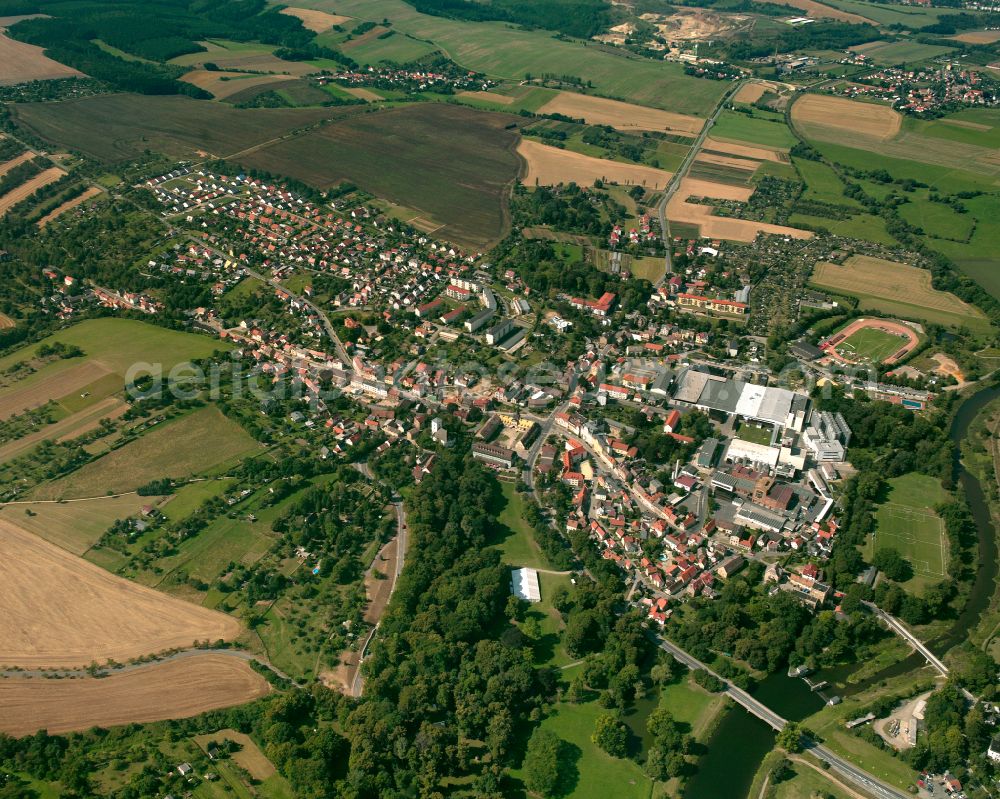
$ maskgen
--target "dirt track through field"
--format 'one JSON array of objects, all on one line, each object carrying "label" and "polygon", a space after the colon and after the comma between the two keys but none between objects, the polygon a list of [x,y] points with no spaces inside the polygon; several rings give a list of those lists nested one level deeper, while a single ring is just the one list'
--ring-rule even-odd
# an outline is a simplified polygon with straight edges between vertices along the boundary
[{"label": "dirt track through field", "polygon": [[51,733],[63,733],[98,726],[104,727],[190,717],[206,711],[241,704],[266,695],[270,692],[269,683],[243,660],[223,655],[205,654],[143,668],[102,678],[55,679],[15,677],[0,679],[0,731],[20,737],[45,728]]},{"label": "dirt track through field", "polygon": [[82,667],[111,659],[121,662],[143,655],[190,646],[196,641],[236,638],[242,625],[232,617],[196,606],[118,577],[27,532],[8,521],[0,520],[0,651],[0,665],[33,668],[61,666]]},{"label": "dirt track through field", "polygon": [[101,189],[97,187],[90,187],[77,197],[69,200],[63,203],[48,213],[37,222],[38,228],[44,228],[47,224],[73,208],[102,193]]},{"label": "dirt track through field", "polygon": [[54,182],[67,173],[57,167],[50,167],[21,185],[16,187],[0,198],[0,216],[4,215],[8,210],[29,197],[41,188]]},{"label": "dirt track through field", "polygon": [[670,179],[671,173],[648,166],[605,160],[549,146],[524,138],[518,146],[517,151],[527,163],[527,172],[522,181],[526,186],[549,185],[574,182],[581,186],[592,186],[597,179],[628,185],[641,185],[655,189],[662,188]]},{"label": "dirt track through field", "polygon": [[583,118],[588,124],[612,126],[620,130],[637,130],[667,132],[695,137],[704,124],[704,120],[697,117],[660,110],[609,99],[568,92],[561,92],[539,109],[538,113],[545,114],[557,113],[576,118]]},{"label": "dirt track through field", "polygon": [[810,94],[800,97],[792,107],[792,120],[806,131],[815,130],[819,137],[842,142],[844,135],[861,135],[884,141],[894,138],[901,131],[902,115],[889,107],[831,96]]}]

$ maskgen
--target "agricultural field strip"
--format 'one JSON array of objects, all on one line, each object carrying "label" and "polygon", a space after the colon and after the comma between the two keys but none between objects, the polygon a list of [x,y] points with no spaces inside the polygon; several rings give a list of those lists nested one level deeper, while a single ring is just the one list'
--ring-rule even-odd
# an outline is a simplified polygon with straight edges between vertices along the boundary
[{"label": "agricultural field strip", "polygon": [[210,710],[244,703],[268,694],[271,689],[266,680],[254,671],[246,660],[215,654],[200,654],[104,677],[53,680],[27,677],[6,677],[0,681],[0,732],[16,735],[30,734],[39,729],[47,729],[51,734],[89,729],[93,726],[110,726],[190,717]]},{"label": "agricultural field strip", "polygon": [[63,170],[54,166],[43,171],[0,197],[0,217],[9,210],[32,195],[38,190],[54,182],[66,174]]},{"label": "agricultural field strip", "polygon": [[238,620],[168,596],[116,576],[24,530],[5,519],[0,519],[0,581],[6,589],[0,594],[0,665],[29,668],[52,667],[82,667],[111,658],[121,661],[171,649],[191,646],[197,640],[233,639],[242,630]]},{"label": "agricultural field strip", "polygon": [[73,208],[103,193],[103,189],[95,186],[91,186],[85,190],[82,194],[59,205],[40,219],[36,223],[39,228],[44,228],[47,224]]},{"label": "agricultural field strip", "polygon": [[574,182],[582,186],[591,186],[597,179],[628,185],[642,185],[653,188],[662,188],[670,179],[671,173],[652,167],[597,158],[553,147],[525,138],[517,146],[517,151],[527,164],[527,170],[521,181],[527,186],[533,186],[536,182],[545,185]]},{"label": "agricultural field strip", "polygon": [[951,294],[934,289],[931,285],[931,275],[929,271],[908,265],[860,256],[853,256],[843,265],[821,262],[817,263],[811,280],[815,285],[851,295],[864,295],[902,302],[962,315],[981,317],[981,311]]}]

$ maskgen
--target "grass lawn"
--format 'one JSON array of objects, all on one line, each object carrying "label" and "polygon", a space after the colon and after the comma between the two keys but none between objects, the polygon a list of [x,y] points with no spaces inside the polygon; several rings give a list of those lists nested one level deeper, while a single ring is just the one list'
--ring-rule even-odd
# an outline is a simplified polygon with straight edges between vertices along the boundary
[{"label": "grass lawn", "polygon": [[195,511],[208,499],[221,495],[226,489],[228,481],[221,480],[204,480],[190,483],[183,486],[163,505],[161,509],[164,515],[171,521],[176,521],[185,518]]},{"label": "grass lawn", "polygon": [[824,228],[835,235],[887,244],[896,244],[895,240],[887,231],[883,220],[879,217],[870,214],[860,213],[844,220],[834,219],[797,213],[793,213],[789,218],[788,224],[794,227],[804,225],[815,228]]},{"label": "grass lawn", "polygon": [[[554,706],[540,726],[567,742],[569,751],[567,774],[567,790],[561,796],[577,799],[648,799],[653,784],[633,760],[611,757],[590,741],[597,717],[605,711],[596,701],[579,704],[561,702]],[[513,769],[512,776],[518,780],[523,779],[523,772]]]},{"label": "grass lawn", "polygon": [[911,696],[926,688],[930,676],[926,669],[918,668],[911,672],[848,697],[838,706],[826,706],[801,722],[804,727],[815,732],[829,748],[838,754],[849,759],[856,765],[904,791],[916,782],[917,774],[908,765],[887,751],[879,749],[861,739],[846,729],[845,722],[857,717],[879,697],[888,694],[904,694],[912,690]]},{"label": "grass lawn", "polygon": [[743,440],[765,445],[770,445],[773,431],[767,427],[759,427],[755,425],[746,423],[742,423],[736,432],[736,435]]},{"label": "grass lawn", "polygon": [[756,116],[751,117],[741,113],[726,111],[721,114],[716,124],[711,129],[712,138],[729,139],[776,148],[790,148],[797,143],[797,139],[786,126],[784,122]]},{"label": "grass lawn", "polygon": [[131,491],[155,479],[166,477],[181,479],[208,472],[214,468],[256,451],[260,446],[237,424],[229,420],[215,406],[208,406],[156,426],[136,439],[85,465],[73,473],[36,489],[34,499],[54,499],[94,496]]},{"label": "grass lawn", "polygon": [[79,346],[88,358],[98,361],[112,371],[122,374],[137,362],[161,364],[165,370],[185,361],[207,357],[217,350],[224,351],[232,348],[218,340],[206,336],[176,331],[134,320],[114,318],[104,318],[84,321],[59,331],[36,344],[18,350],[0,360],[0,371],[16,362],[33,356],[38,347],[57,342]]},{"label": "grass lawn", "polygon": [[792,769],[792,778],[771,784],[775,786],[774,799],[811,799],[818,796],[836,799],[851,799],[851,796],[817,770],[801,760],[795,760]]},{"label": "grass lawn", "polygon": [[652,256],[634,257],[629,267],[629,269],[634,277],[644,279],[654,283],[663,277],[665,270],[665,263],[664,258]]},{"label": "grass lawn", "polygon": [[163,497],[128,495],[119,497],[107,497],[79,502],[63,503],[39,503],[28,505],[9,505],[0,510],[0,518],[4,518],[20,527],[77,555],[85,553],[116,520],[138,515],[142,507],[149,504],[156,505]]},{"label": "grass lawn", "polygon": [[570,587],[570,576],[539,573],[541,601],[531,605],[524,618],[533,618],[538,621],[542,635],[534,644],[533,649],[536,664],[553,666],[561,668],[577,661],[566,649],[562,637],[565,625],[560,614],[552,605],[553,593],[558,586]]},{"label": "grass lawn", "polygon": [[[0,373],[19,362],[33,360],[40,346],[58,343],[77,346],[83,350],[84,357],[52,360],[42,365],[33,373],[0,388],[0,398],[17,404],[19,396],[31,396],[26,405],[38,405],[49,399],[56,400],[69,413],[84,409],[123,388],[125,376],[132,365],[139,364],[161,368],[165,374],[177,364],[210,356],[213,352],[229,350],[230,346],[210,337],[170,330],[154,325],[127,319],[103,318],[84,321],[61,330],[35,344],[23,347],[0,359]],[[95,379],[88,384],[83,384],[78,374],[85,364]],[[71,375],[65,380],[60,380],[60,375]]]},{"label": "grass lawn", "polygon": [[501,487],[505,504],[498,517],[501,537],[497,544],[501,552],[503,561],[513,567],[527,567],[543,569],[551,568],[550,563],[540,549],[534,538],[534,534],[524,516],[525,499],[517,492],[514,483],[502,482]]},{"label": "grass lawn", "polygon": [[948,239],[966,243],[970,236],[976,223],[976,219],[971,213],[961,214],[950,206],[922,198],[899,207],[899,212],[903,219],[912,225],[921,229],[927,235],[935,239]]},{"label": "grass lawn", "polygon": [[831,167],[821,162],[802,159],[794,159],[793,163],[806,185],[806,189],[803,195],[803,199],[839,205],[847,205],[860,207],[856,202],[844,196],[843,192],[844,186],[840,179]]},{"label": "grass lawn", "polygon": [[915,577],[903,584],[906,589],[920,594],[927,585],[945,579],[947,564],[947,539],[942,520],[932,511],[932,506],[946,501],[951,497],[937,479],[913,473],[889,480],[890,489],[885,501],[879,505],[876,513],[877,529],[866,545],[866,556],[869,560],[879,548],[895,548],[912,564]]},{"label": "grass lawn", "polygon": [[1000,116],[995,109],[966,109],[935,120],[919,120],[907,117],[904,122],[904,128],[915,130],[923,135],[976,146],[987,146],[1000,149]]},{"label": "grass lawn", "polygon": [[690,732],[696,737],[702,734],[715,714],[724,706],[725,700],[721,694],[712,694],[694,683],[690,678],[690,673],[686,673],[682,679],[668,685],[662,690],[659,705],[670,710],[677,721],[690,726]]}]

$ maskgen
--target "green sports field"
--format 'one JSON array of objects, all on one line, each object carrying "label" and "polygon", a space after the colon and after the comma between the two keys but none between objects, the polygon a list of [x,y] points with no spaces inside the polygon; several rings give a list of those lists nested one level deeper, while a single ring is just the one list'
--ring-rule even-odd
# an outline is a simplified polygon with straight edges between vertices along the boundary
[{"label": "green sports field", "polygon": [[919,594],[928,585],[945,579],[947,572],[947,538],[943,522],[933,510],[933,506],[948,500],[949,495],[936,479],[924,475],[910,474],[889,480],[890,490],[885,502],[880,505],[876,513],[877,530],[866,546],[866,557],[871,558],[878,549],[894,548],[912,564],[914,577],[903,586]]},{"label": "green sports field", "polygon": [[851,335],[837,346],[837,351],[843,356],[853,361],[880,363],[894,354],[903,346],[905,340],[898,336],[873,328],[864,328]]}]

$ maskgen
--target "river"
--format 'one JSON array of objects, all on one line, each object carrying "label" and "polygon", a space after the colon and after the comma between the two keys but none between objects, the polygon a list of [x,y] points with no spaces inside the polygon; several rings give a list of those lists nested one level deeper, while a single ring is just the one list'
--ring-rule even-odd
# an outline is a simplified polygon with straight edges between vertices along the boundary
[{"label": "river", "polygon": [[[768,725],[737,706],[727,711],[707,743],[708,749],[698,762],[698,771],[687,783],[682,799],[742,799],[746,797],[761,760],[773,749],[775,734]],[[939,657],[953,646],[963,641],[989,605],[994,592],[999,569],[997,536],[981,485],[974,475],[967,471],[956,454],[955,468],[959,483],[964,490],[977,528],[979,560],[976,578],[965,607],[945,633],[928,644]],[[808,690],[803,680],[776,673],[763,680],[754,692],[755,697],[789,720],[799,721],[820,709],[824,700]],[[920,665],[923,658],[914,654],[854,685],[846,684],[846,678],[858,667],[852,666],[826,670],[813,677],[828,680],[837,694],[848,695],[882,680],[903,674]],[[958,453],[960,445],[975,418],[989,402],[1000,397],[1000,384],[981,390],[962,402],[952,421],[948,434]]]}]

